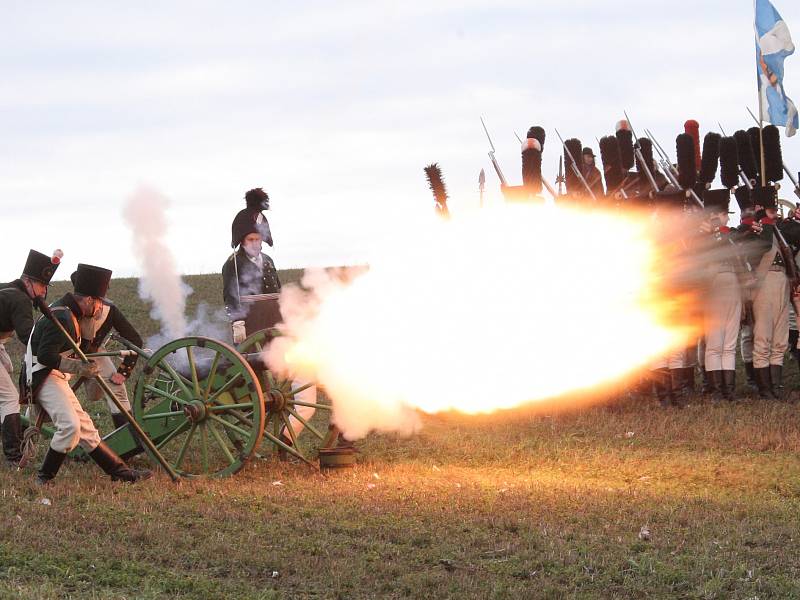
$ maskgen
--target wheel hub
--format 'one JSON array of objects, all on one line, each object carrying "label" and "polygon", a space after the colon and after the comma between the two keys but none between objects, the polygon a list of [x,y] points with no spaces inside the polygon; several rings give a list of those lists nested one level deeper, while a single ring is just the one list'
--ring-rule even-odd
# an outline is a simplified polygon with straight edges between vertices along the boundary
[{"label": "wheel hub", "polygon": [[196,423],[205,420],[207,416],[207,410],[204,402],[198,400],[194,400],[184,406],[183,411],[186,417],[192,422]]},{"label": "wheel hub", "polygon": [[268,397],[268,402],[270,410],[277,411],[284,410],[287,404],[286,398],[280,390],[274,388],[270,390]]}]

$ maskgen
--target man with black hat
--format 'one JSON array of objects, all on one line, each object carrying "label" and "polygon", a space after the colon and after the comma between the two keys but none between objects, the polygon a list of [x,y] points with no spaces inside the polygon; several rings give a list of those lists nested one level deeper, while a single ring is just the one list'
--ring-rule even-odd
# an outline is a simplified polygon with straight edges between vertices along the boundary
[{"label": "man with black hat", "polygon": [[700,228],[707,236],[701,249],[708,260],[707,269],[707,284],[704,296],[703,322],[705,347],[704,364],[709,376],[713,392],[712,399],[734,400],[735,390],[735,374],[736,346],[741,321],[742,295],[739,280],[736,249],[733,243],[733,233],[728,226],[730,193],[729,189],[705,190],[703,199],[706,218]]},{"label": "man with black hat", "polygon": [[594,195],[599,200],[605,195],[601,174],[595,163],[595,155],[590,147],[584,147],[582,151],[582,156],[581,171],[583,176]]},{"label": "man with black hat", "polygon": [[223,281],[223,298],[227,313],[232,322],[234,343],[241,343],[252,331],[246,331],[245,322],[248,315],[248,306],[242,303],[242,297],[265,294],[277,294],[282,288],[275,265],[271,258],[262,252],[263,237],[257,223],[246,217],[241,217],[241,212],[234,220],[232,228],[238,250],[227,260],[222,269]]},{"label": "man with black hat", "polygon": [[6,284],[0,284],[0,423],[2,423],[2,446],[7,461],[14,466],[21,458],[21,431],[19,394],[11,378],[14,370],[13,365],[5,349],[5,344],[15,333],[22,344],[27,345],[33,325],[33,302],[36,297],[46,298],[47,287],[60,262],[61,252],[57,251],[50,257],[34,250],[30,250],[21,278]]},{"label": "man with black hat", "polygon": [[[100,372],[95,362],[85,363],[74,357],[73,347],[54,322],[46,318],[39,320],[34,327],[29,340],[24,375],[32,397],[39,407],[47,413],[53,422],[55,429],[48,451],[38,472],[37,483],[46,484],[54,478],[68,453],[80,445],[97,464],[114,480],[133,482],[150,477],[150,471],[132,469],[102,441],[91,419],[81,406],[69,384],[71,375],[93,379]],[[76,274],[73,293],[68,293],[51,305],[52,316],[59,321],[75,343],[80,344],[82,337],[80,320],[86,317],[93,317],[101,311],[111,276],[111,270],[79,263]]]},{"label": "man with black hat", "polygon": [[[107,298],[103,298],[101,308],[92,316],[84,316],[79,323],[82,337],[81,348],[85,353],[105,352],[104,343],[112,330],[137,347],[143,347],[143,341],[141,336],[116,305]],[[125,383],[134,369],[139,355],[133,352],[126,355],[118,367],[114,363],[110,357],[99,357],[94,359],[99,369],[99,375],[104,379],[118,401],[130,413],[131,407]],[[102,389],[95,379],[88,379],[85,386],[87,398],[91,401],[101,400],[105,395]],[[126,426],[127,421],[111,399],[106,399],[115,428]],[[77,271],[70,276],[74,287],[77,277]]]}]

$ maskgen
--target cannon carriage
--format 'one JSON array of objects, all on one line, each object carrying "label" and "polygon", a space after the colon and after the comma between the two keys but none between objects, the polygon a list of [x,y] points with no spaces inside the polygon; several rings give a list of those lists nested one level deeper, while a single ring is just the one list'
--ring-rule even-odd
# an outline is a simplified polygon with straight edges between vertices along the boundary
[{"label": "cannon carriage", "polygon": [[[129,423],[106,435],[103,440],[121,456],[130,456],[143,446],[150,458],[168,471],[173,478],[226,477],[236,473],[255,457],[292,457],[314,468],[322,461],[322,466],[345,466],[353,463],[353,449],[335,449],[339,431],[334,426],[320,427],[318,418],[313,424],[304,414],[303,408],[330,413],[331,405],[318,401],[318,393],[311,401],[303,395],[315,384],[278,376],[265,365],[262,352],[271,339],[280,334],[274,329],[266,329],[253,334],[236,347],[207,337],[191,336],[171,341],[152,353],[119,338],[113,338],[127,349],[114,352],[103,352],[104,356],[120,356],[127,352],[136,352],[143,361],[140,374],[134,384],[131,415],[141,430],[138,434]],[[26,444],[29,455],[39,431],[48,438],[53,432],[39,420],[37,424],[27,421]],[[142,433],[153,443],[140,444]],[[74,455],[83,453],[79,448]]]}]

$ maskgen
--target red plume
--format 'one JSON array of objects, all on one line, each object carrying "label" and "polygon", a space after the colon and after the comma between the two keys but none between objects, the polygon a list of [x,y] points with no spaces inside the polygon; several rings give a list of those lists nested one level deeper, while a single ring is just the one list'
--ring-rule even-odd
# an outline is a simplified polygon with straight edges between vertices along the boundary
[{"label": "red plume", "polygon": [[699,124],[696,120],[690,119],[685,122],[684,127],[685,132],[691,136],[693,141],[695,152],[695,164],[699,167],[701,164],[701,152],[700,147]]}]

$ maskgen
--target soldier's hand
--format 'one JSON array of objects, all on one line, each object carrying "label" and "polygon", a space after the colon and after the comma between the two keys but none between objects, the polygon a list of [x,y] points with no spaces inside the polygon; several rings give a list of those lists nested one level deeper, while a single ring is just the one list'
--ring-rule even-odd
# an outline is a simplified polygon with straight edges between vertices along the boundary
[{"label": "soldier's hand", "polygon": [[763,229],[763,227],[760,223],[756,222],[751,225],[751,231],[757,234],[758,234],[762,233]]},{"label": "soldier's hand", "polygon": [[116,385],[122,385],[125,383],[126,379],[123,375],[117,372],[115,372],[110,378],[111,383],[115,384]]},{"label": "soldier's hand", "polygon": [[81,377],[90,379],[95,377],[99,372],[99,367],[95,362],[91,361],[85,363],[77,359],[67,358],[62,357],[59,370],[65,373],[75,374]]},{"label": "soldier's hand", "polygon": [[246,330],[244,321],[236,321],[232,323],[233,340],[234,344],[239,344],[243,342],[246,338]]}]

